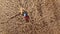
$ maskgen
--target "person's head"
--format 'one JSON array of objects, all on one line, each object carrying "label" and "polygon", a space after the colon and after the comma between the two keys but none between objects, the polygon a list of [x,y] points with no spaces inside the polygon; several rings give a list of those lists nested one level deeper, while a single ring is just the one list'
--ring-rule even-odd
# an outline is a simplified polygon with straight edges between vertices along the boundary
[{"label": "person's head", "polygon": [[28,16],[27,10],[26,12],[25,9],[22,15],[24,16]]}]

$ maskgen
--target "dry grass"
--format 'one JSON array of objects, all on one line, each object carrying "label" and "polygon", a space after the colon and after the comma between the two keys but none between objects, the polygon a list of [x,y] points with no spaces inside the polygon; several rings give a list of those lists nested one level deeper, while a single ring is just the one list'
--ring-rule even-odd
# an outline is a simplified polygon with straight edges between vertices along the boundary
[{"label": "dry grass", "polygon": [[[59,11],[60,7],[60,0],[0,0],[0,34],[60,34],[60,9]],[[30,18],[29,22],[25,22],[24,18],[20,13],[19,11],[22,11],[19,9],[24,8],[24,11],[25,9],[28,13]]]}]

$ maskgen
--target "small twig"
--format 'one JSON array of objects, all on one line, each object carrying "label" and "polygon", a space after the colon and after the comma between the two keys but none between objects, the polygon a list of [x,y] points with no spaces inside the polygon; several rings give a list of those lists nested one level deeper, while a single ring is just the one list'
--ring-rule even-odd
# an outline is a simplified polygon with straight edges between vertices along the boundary
[{"label": "small twig", "polygon": [[20,13],[19,13],[15,15],[10,18],[11,19],[15,18],[15,17],[20,15]]},{"label": "small twig", "polygon": [[11,19],[15,18],[15,17],[20,15],[20,13],[17,14],[9,18],[10,19],[6,22],[8,23]]}]

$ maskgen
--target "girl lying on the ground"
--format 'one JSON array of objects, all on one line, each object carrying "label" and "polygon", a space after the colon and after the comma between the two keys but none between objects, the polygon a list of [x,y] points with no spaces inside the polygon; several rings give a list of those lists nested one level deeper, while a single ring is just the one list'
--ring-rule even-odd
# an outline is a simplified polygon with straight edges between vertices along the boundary
[{"label": "girl lying on the ground", "polygon": [[29,22],[29,17],[27,11],[24,11],[23,13],[24,19],[25,17],[26,22]]}]

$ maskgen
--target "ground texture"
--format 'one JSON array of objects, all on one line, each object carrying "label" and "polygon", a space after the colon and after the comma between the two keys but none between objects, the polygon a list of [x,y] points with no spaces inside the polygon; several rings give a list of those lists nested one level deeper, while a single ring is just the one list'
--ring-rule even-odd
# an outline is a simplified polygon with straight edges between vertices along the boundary
[{"label": "ground texture", "polygon": [[[60,0],[0,0],[0,34],[60,34]],[[27,11],[30,18],[29,22],[25,22],[24,17],[19,13],[21,12],[19,12],[21,8],[23,8]]]}]

